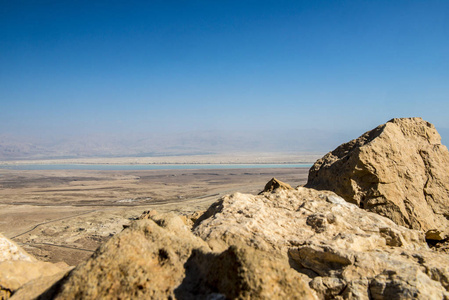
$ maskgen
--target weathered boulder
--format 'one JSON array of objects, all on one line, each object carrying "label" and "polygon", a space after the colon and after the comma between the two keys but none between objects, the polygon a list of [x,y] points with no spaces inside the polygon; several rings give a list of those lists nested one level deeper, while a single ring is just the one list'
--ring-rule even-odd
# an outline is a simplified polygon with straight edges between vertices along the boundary
[{"label": "weathered boulder", "polygon": [[[46,298],[67,299],[79,298],[88,299],[118,298],[122,299],[151,297],[158,299],[167,298],[174,295],[174,289],[182,282],[184,271],[183,266],[194,248],[207,250],[208,246],[204,241],[192,235],[180,218],[174,215],[155,220],[141,220],[133,223],[121,233],[113,237],[99,248],[89,260],[75,268],[71,273],[52,289],[42,296]],[[154,214],[154,219],[161,216]]]},{"label": "weathered boulder", "polygon": [[[55,264],[47,262],[43,262],[39,261],[22,249],[22,248],[12,241],[0,234],[0,299],[9,299],[17,290],[28,282],[48,276],[52,276],[59,273],[62,275],[65,272],[70,268],[64,264]],[[54,283],[54,281],[49,283],[47,287]]]},{"label": "weathered boulder", "polygon": [[275,193],[266,193],[257,196],[237,193],[223,198],[210,207],[204,218],[195,224],[194,233],[206,241],[213,250],[221,251],[231,245],[248,245],[284,262],[303,275],[320,298],[333,299],[387,299],[407,299],[411,298],[424,299],[449,299],[449,256],[429,250],[425,241],[423,232],[402,227],[382,216],[361,209],[329,191],[318,191],[298,186],[297,190],[282,190]]},{"label": "weathered boulder", "polygon": [[23,285],[17,290],[16,290],[12,296],[9,300],[19,300],[32,299],[36,299],[43,293],[53,286],[57,282],[68,272],[66,270],[55,274],[51,275],[50,274],[36,278]]},{"label": "weathered boulder", "polygon": [[367,247],[383,247],[387,245],[413,249],[418,248],[428,249],[422,232],[408,229],[397,225],[390,220],[381,216],[358,209],[355,205],[348,203],[332,192],[326,191],[318,191],[298,186],[296,190],[282,190],[276,193],[265,193],[261,195],[257,195],[235,193],[224,197],[212,205],[194,226],[194,233],[209,243],[214,250],[221,251],[230,245],[244,243],[256,249],[286,255],[289,248],[317,236],[326,239],[352,235],[351,239],[334,240],[344,248],[363,251]]},{"label": "weathered boulder", "polygon": [[93,256],[40,296],[43,299],[150,299],[220,299],[231,298],[278,299],[295,295],[304,299],[315,299],[314,292],[297,272],[281,261],[269,256],[265,253],[252,249],[244,245],[231,247],[220,253],[211,251],[206,242],[194,235],[178,216],[171,214],[153,214],[150,219],[135,221],[131,226],[112,238],[97,250]]},{"label": "weathered boulder", "polygon": [[397,224],[410,228],[426,231],[427,239],[434,240],[442,240],[449,236],[449,153],[446,147],[441,144],[441,138],[433,125],[419,118],[405,118],[403,119],[394,119],[364,134],[358,138],[340,146],[317,161],[310,169],[307,186],[316,189],[333,191],[347,201],[356,204],[362,208],[389,218]]},{"label": "weathered boulder", "polygon": [[[49,262],[35,261],[32,262],[28,261],[5,261],[0,263],[0,289],[4,291],[4,295],[3,298],[7,299],[10,295],[15,293],[20,288],[27,283],[33,280],[40,278],[54,275],[60,273],[63,275],[66,268],[62,268],[59,266]],[[54,283],[54,281],[49,284]],[[2,299],[1,295],[0,299]]]}]

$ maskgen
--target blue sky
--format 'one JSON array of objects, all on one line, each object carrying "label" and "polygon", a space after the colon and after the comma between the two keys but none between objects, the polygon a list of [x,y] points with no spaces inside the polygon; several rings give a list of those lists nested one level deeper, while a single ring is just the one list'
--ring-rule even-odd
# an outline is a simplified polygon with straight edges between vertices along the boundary
[{"label": "blue sky", "polygon": [[305,129],[364,132],[394,117],[420,116],[441,128],[449,128],[449,1],[143,1],[24,1],[0,0],[0,134],[25,135],[54,135],[121,132],[176,132],[202,130]]}]

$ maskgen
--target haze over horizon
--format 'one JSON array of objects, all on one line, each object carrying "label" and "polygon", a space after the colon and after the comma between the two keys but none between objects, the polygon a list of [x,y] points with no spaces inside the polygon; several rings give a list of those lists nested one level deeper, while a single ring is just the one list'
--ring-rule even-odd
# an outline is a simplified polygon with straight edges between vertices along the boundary
[{"label": "haze over horizon", "polygon": [[443,143],[449,140],[449,7],[448,1],[72,1],[0,1],[0,149],[17,149],[26,157],[26,147],[49,153],[63,148],[89,156],[88,147],[106,155],[129,152],[136,154],[177,151],[188,153],[231,151],[327,151],[395,117],[419,116],[435,125],[443,137]]}]

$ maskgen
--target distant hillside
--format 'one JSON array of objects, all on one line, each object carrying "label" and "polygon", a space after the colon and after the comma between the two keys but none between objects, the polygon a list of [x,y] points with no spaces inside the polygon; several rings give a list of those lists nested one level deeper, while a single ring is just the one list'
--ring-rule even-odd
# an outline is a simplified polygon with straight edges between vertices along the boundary
[{"label": "distant hillside", "polygon": [[[97,157],[146,156],[192,155],[209,154],[219,154],[237,152],[273,152],[324,153],[336,147],[353,136],[361,135],[361,132],[351,132],[343,133],[319,130],[290,130],[286,131],[270,130],[259,130],[234,132],[228,131],[202,131],[166,134],[156,133],[141,134],[131,133],[124,135],[101,135],[95,134],[84,136],[71,136],[46,138],[36,137],[24,137],[5,135],[0,135],[0,160],[37,159],[62,158]],[[443,144],[449,138],[449,129],[440,129],[439,131],[443,138]]]}]

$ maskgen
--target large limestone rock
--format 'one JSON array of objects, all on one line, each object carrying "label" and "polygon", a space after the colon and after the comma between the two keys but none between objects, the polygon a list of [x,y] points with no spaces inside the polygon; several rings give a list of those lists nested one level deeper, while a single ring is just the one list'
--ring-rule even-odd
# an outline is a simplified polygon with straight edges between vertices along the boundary
[{"label": "large limestone rock", "polygon": [[331,299],[449,299],[449,256],[429,250],[425,241],[423,232],[405,228],[382,216],[361,209],[329,191],[318,191],[298,186],[296,190],[282,190],[275,193],[267,193],[257,196],[237,193],[223,198],[214,204],[196,224],[194,230],[195,234],[208,242],[211,248],[220,251],[231,245],[247,245],[280,260],[303,275],[320,298]]},{"label": "large limestone rock", "polygon": [[449,153],[446,147],[441,144],[441,139],[434,126],[420,118],[407,118],[405,119],[394,119],[364,134],[360,137],[340,146],[316,162],[310,170],[307,186],[317,189],[333,191],[349,202],[356,204],[360,207],[387,217],[396,223],[411,228],[425,231],[429,240],[440,240],[449,236]]},{"label": "large limestone rock", "polygon": [[[18,260],[20,261],[5,261],[0,263],[0,287],[4,294],[3,298],[7,299],[10,295],[15,293],[19,288],[33,280],[45,278],[59,274],[60,276],[64,275],[66,268],[60,266],[49,262],[36,261],[32,262]],[[47,288],[52,284],[56,281],[50,281],[47,286]],[[0,299],[2,299],[1,295]]]},{"label": "large limestone rock", "polygon": [[315,299],[315,294],[299,274],[281,261],[262,252],[243,245],[230,247],[220,252],[213,252],[205,241],[194,235],[179,217],[173,214],[161,215],[153,214],[151,218],[137,221],[103,245],[96,252],[87,262],[79,266],[50,289],[41,295],[41,299],[210,299],[279,299],[294,296],[304,299]]},{"label": "large limestone rock", "polygon": [[192,235],[179,218],[174,215],[168,218],[157,220],[158,224],[151,220],[143,220],[132,223],[130,227],[112,238],[98,249],[88,261],[80,265],[51,290],[44,295],[46,298],[65,299],[102,299],[106,298],[123,299],[138,299],[149,298],[164,299],[174,295],[174,288],[182,282],[184,271],[183,265],[190,256],[193,248],[208,250],[207,244],[200,239]]},{"label": "large limestone rock", "polygon": [[[56,281],[49,281],[43,278],[49,276],[53,276],[57,274],[63,275],[68,270],[68,266],[64,264],[55,264],[47,262],[42,262],[37,260],[12,241],[0,234],[0,299],[8,299],[20,288],[31,281],[39,279],[43,282],[47,282],[47,288]],[[29,299],[27,296],[21,299]]]}]

